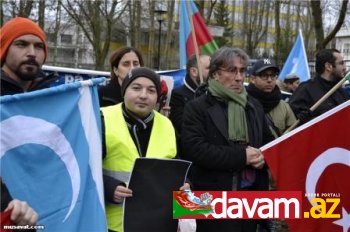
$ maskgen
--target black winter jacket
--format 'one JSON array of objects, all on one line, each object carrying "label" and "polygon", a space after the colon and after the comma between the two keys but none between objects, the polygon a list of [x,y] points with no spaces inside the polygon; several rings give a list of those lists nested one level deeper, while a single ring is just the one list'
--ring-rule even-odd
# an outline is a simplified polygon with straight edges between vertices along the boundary
[{"label": "black winter jacket", "polygon": [[[185,159],[192,161],[191,179],[193,190],[230,191],[240,189],[241,175],[241,171],[246,168],[246,144],[240,144],[232,142],[228,138],[228,127],[227,104],[217,100],[207,92],[207,93],[189,102],[185,107],[183,119],[182,136],[182,152]],[[248,126],[248,133],[251,146],[258,148],[274,139],[268,127],[262,107],[258,101],[248,95],[248,102],[246,108],[246,114]],[[257,227],[257,220],[197,220],[197,232],[215,231],[219,232],[234,231],[238,232],[243,231],[248,231],[255,232]],[[256,175],[255,186],[249,190],[268,190],[268,178],[267,169],[265,165],[264,169],[256,170]]]},{"label": "black winter jacket", "polygon": [[[246,145],[234,143],[228,140],[228,134],[227,104],[220,102],[208,93],[188,103],[185,107],[182,136],[182,151],[184,158],[193,162],[192,182],[195,190],[232,190],[236,188],[233,186],[233,177],[237,175],[237,186],[239,186],[240,180],[238,173],[246,167]],[[248,103],[246,109],[246,113],[250,146],[258,148],[268,142],[273,140],[273,136],[268,128],[262,107],[256,99],[248,96]],[[268,179],[266,169],[256,171],[258,172],[256,184],[256,190],[262,190],[267,189],[268,185]]]},{"label": "black winter jacket", "polygon": [[[305,113],[322,97],[334,86],[338,83],[336,82],[331,82],[324,79],[319,75],[316,75],[314,79],[309,80],[300,84],[289,100],[290,105],[297,118],[301,119],[305,118]],[[349,95],[346,92],[343,88],[339,88],[314,111],[311,113],[307,119],[302,121],[305,122],[324,113],[346,101],[350,99]]]},{"label": "black winter jacket", "polygon": [[177,135],[181,134],[181,130],[183,118],[183,114],[185,106],[190,100],[194,99],[195,91],[197,87],[197,86],[190,77],[189,75],[186,75],[184,85],[174,89],[172,92],[171,97],[170,103],[171,111],[169,117],[176,131]]},{"label": "black winter jacket", "polygon": [[121,95],[121,86],[120,86],[118,81],[117,78],[113,78],[115,79],[111,79],[107,85],[103,86],[100,87],[98,91],[100,107],[115,105],[123,101],[123,99]]}]

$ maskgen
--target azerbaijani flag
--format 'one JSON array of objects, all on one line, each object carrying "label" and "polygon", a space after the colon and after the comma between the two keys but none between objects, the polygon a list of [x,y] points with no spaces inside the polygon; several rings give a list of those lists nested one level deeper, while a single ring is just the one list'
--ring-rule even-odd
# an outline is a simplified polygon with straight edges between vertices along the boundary
[{"label": "azerbaijani flag", "polygon": [[191,28],[190,17],[192,17],[197,45],[201,54],[211,54],[215,52],[218,48],[218,47],[212,36],[209,32],[208,29],[193,0],[185,1],[187,0],[180,0],[179,10],[180,28],[179,38],[180,44],[180,69],[185,68],[187,59],[188,58],[195,53],[195,49],[194,44],[193,37],[191,33],[192,29]]}]

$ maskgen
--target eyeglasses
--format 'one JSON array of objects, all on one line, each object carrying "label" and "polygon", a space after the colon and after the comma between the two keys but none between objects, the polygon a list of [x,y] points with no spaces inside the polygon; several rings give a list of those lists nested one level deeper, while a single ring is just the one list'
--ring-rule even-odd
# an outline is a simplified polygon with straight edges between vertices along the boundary
[{"label": "eyeglasses", "polygon": [[277,79],[278,75],[276,74],[266,74],[268,73],[264,74],[257,75],[259,78],[265,81],[269,79],[269,78],[273,81]]},{"label": "eyeglasses", "polygon": [[244,75],[245,75],[246,71],[246,69],[244,68],[240,68],[240,69],[236,67],[230,67],[226,69],[222,68],[219,68],[219,70],[223,71],[228,72],[236,76],[239,74]]}]

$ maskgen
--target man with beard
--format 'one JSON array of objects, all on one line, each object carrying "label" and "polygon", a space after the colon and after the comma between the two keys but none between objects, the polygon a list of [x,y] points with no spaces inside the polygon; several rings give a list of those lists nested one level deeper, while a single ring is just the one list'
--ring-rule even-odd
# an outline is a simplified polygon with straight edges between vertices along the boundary
[{"label": "man with beard", "polygon": [[177,136],[180,136],[183,118],[183,114],[184,108],[186,103],[193,99],[194,99],[196,90],[201,85],[200,81],[199,70],[200,68],[204,80],[202,81],[207,82],[209,70],[210,56],[203,54],[199,56],[199,64],[198,64],[196,55],[192,55],[187,61],[186,68],[186,74],[183,86],[176,88],[172,91],[170,103],[171,111],[169,117],[173,124],[177,134]]},{"label": "man with beard", "polygon": [[338,50],[334,49],[321,49],[316,55],[315,67],[316,71],[316,75],[314,78],[300,84],[290,99],[289,103],[295,114],[300,121],[304,123],[324,113],[342,103],[346,101],[350,98],[343,88],[338,89],[316,109],[311,113],[309,109],[323,96],[341,80],[345,75],[346,67],[342,56]]},{"label": "man with beard", "polygon": [[[47,57],[47,47],[45,34],[41,28],[31,20],[21,17],[17,17],[7,22],[0,30],[0,42],[1,48],[0,52],[1,64],[1,89],[0,96],[9,95],[31,91],[47,87],[50,82],[54,80],[55,75],[46,78],[40,70]],[[1,187],[1,212],[4,213],[12,209],[10,218],[12,222],[18,225],[35,225],[37,221],[38,217],[37,213],[25,202],[12,198],[4,182],[0,177]]]},{"label": "man with beard", "polygon": [[48,87],[49,83],[53,81],[54,75],[46,77],[41,71],[41,68],[47,57],[47,52],[46,35],[40,27],[32,21],[26,18],[17,17],[5,23],[1,29],[0,36],[1,52],[0,50],[1,64],[1,95],[8,95],[36,90]]},{"label": "man with beard", "polygon": [[287,103],[282,100],[281,92],[276,82],[278,76],[279,68],[275,64],[273,60],[264,58],[256,62],[252,68],[250,83],[247,88],[247,92],[261,103],[264,109],[264,112],[271,131],[276,138],[283,134],[285,130],[295,123],[296,119],[294,114],[290,107]]}]

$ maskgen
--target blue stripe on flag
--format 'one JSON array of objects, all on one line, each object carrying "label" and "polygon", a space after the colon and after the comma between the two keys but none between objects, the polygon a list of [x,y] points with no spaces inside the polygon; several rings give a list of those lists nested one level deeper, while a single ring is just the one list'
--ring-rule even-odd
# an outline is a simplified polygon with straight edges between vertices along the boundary
[{"label": "blue stripe on flag", "polygon": [[101,128],[96,85],[99,81],[94,80],[85,82],[78,82],[38,91],[10,96],[0,97],[1,117],[1,145],[0,149],[1,165],[1,175],[12,196],[27,201],[39,214],[39,224],[45,226],[46,231],[106,231],[106,224],[102,189],[101,150],[101,139],[100,134]]}]

